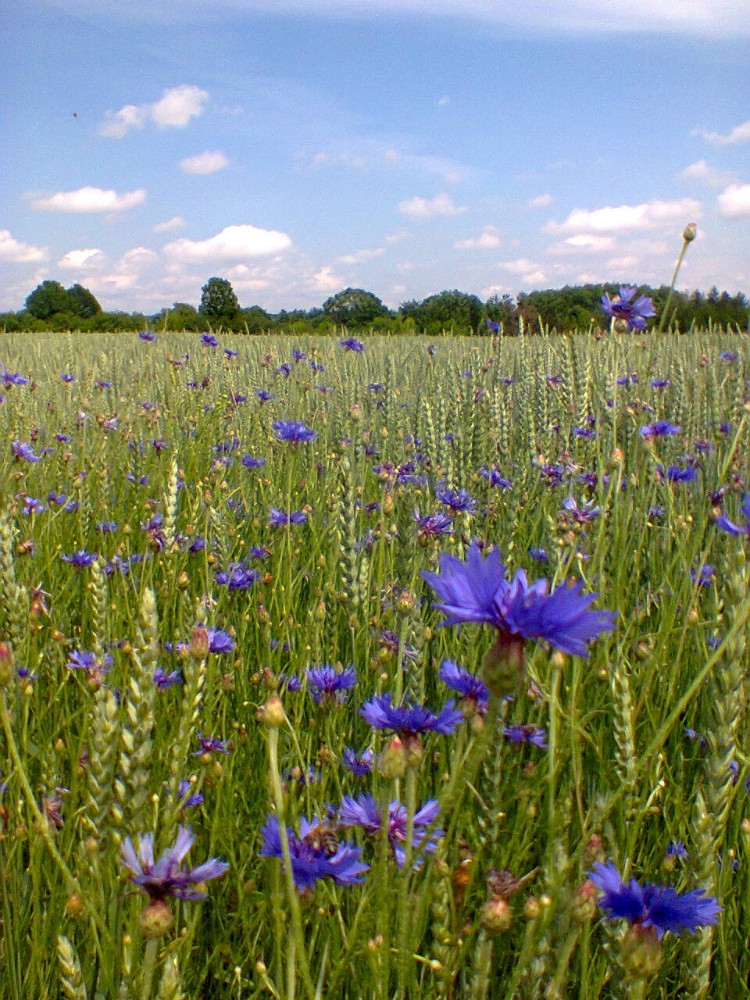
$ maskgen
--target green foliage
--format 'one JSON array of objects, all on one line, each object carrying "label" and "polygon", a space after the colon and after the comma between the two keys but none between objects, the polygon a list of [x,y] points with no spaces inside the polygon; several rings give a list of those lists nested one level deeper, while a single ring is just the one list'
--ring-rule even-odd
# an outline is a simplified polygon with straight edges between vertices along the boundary
[{"label": "green foliage", "polygon": [[375,319],[386,316],[389,312],[380,299],[372,293],[362,289],[349,287],[324,301],[322,308],[324,312],[336,325],[362,329],[370,326]]},{"label": "green foliage", "polygon": [[30,315],[37,319],[47,320],[55,314],[66,312],[69,308],[68,294],[63,286],[59,282],[51,280],[45,280],[30,293],[25,302],[26,309]]},{"label": "green foliage", "polygon": [[421,302],[409,302],[402,305],[400,311],[405,317],[413,319],[418,328],[425,332],[432,334],[448,331],[459,334],[484,332],[483,328],[486,317],[484,305],[477,296],[456,290],[440,292],[427,298]]},{"label": "green foliage", "polygon": [[102,308],[95,296],[86,288],[81,285],[76,283],[67,290],[68,302],[68,309],[77,316],[83,318],[91,318],[102,312]]},{"label": "green foliage", "polygon": [[213,277],[202,287],[202,294],[199,312],[214,322],[223,323],[231,323],[239,314],[239,304],[229,279]]}]

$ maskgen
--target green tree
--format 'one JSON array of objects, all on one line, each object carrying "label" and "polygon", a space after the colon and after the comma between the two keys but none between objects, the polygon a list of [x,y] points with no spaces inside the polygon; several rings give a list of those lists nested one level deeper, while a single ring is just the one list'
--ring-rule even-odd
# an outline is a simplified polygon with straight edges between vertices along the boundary
[{"label": "green tree", "polygon": [[349,287],[326,300],[322,307],[324,313],[337,325],[362,328],[369,325],[377,318],[388,314],[389,310],[384,305],[380,299],[372,293],[359,288],[353,288]]},{"label": "green tree", "polygon": [[212,277],[202,288],[202,294],[199,312],[212,320],[230,323],[237,317],[240,311],[238,300],[230,282],[226,278]]},{"label": "green tree", "polygon": [[38,319],[46,320],[55,314],[70,311],[69,294],[59,282],[52,280],[46,280],[30,293],[25,302],[26,310],[33,316]]},{"label": "green tree", "polygon": [[91,318],[102,312],[102,307],[91,291],[77,283],[67,289],[68,303],[68,311],[82,318]]},{"label": "green tree", "polygon": [[484,332],[485,314],[484,304],[477,296],[456,290],[441,292],[431,296],[419,303],[407,302],[402,305],[400,311],[404,319],[412,318],[417,326],[427,333],[438,333],[449,330],[459,334]]}]

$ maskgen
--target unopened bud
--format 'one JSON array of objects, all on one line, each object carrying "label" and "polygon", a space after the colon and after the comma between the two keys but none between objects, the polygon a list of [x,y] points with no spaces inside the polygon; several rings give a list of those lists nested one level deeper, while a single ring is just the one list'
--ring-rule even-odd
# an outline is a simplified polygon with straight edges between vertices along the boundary
[{"label": "unopened bud", "polygon": [[169,904],[164,900],[153,899],[144,909],[139,916],[139,924],[144,937],[148,939],[154,939],[162,937],[172,929],[174,920]]},{"label": "unopened bud", "polygon": [[590,880],[586,880],[578,889],[573,900],[571,908],[571,915],[573,920],[580,924],[590,923],[595,918],[597,911],[597,891],[595,885]]},{"label": "unopened bud", "polygon": [[199,662],[205,660],[209,653],[210,644],[208,632],[205,626],[201,623],[194,628],[191,637],[189,647],[192,658]]},{"label": "unopened bud", "polygon": [[388,779],[393,779],[403,777],[409,765],[408,752],[400,738],[396,736],[389,742],[388,746],[381,756],[378,766],[379,773],[384,777]]},{"label": "unopened bud", "polygon": [[692,242],[696,238],[697,234],[697,224],[691,221],[685,228],[683,232],[682,237],[685,242]]},{"label": "unopened bud", "polygon": [[73,920],[78,918],[84,910],[84,904],[80,897],[75,893],[70,896],[66,902],[64,910],[65,916]]},{"label": "unopened bud", "polygon": [[538,899],[534,896],[529,896],[524,905],[524,916],[528,919],[538,919],[542,912],[542,908]]},{"label": "unopened bud", "polygon": [[483,905],[480,916],[480,922],[483,929],[490,934],[499,934],[508,931],[512,924],[513,913],[510,904],[504,898],[493,898]]},{"label": "unopened bud", "polygon": [[634,980],[651,978],[659,970],[663,957],[661,944],[654,927],[645,927],[640,924],[634,924],[628,929],[621,942],[621,964]]},{"label": "unopened bud", "polygon": [[520,685],[525,673],[524,643],[522,637],[510,635],[501,630],[492,646],[484,656],[480,676],[493,696],[500,697],[514,693]]},{"label": "unopened bud", "polygon": [[283,725],[286,719],[286,715],[280,698],[276,695],[271,695],[261,709],[259,715],[261,721],[270,728],[278,728]]},{"label": "unopened bud", "polygon": [[0,689],[9,686],[12,682],[14,677],[13,660],[13,655],[12,650],[9,644],[5,642],[0,642]]}]

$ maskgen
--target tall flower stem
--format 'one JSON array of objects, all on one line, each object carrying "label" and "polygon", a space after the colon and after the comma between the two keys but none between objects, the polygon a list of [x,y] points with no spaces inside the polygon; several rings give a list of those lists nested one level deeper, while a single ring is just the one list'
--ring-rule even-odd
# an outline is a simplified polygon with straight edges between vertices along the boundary
[{"label": "tall flower stem", "polygon": [[279,768],[278,749],[279,726],[270,726],[268,732],[268,759],[273,798],[279,825],[279,836],[282,850],[283,864],[288,900],[291,913],[291,929],[297,953],[298,964],[309,1000],[316,1000],[316,991],[310,970],[305,943],[301,909],[295,883],[286,824],[284,796]]},{"label": "tall flower stem", "polygon": [[560,691],[562,672],[562,664],[556,662],[557,658],[554,654],[551,661],[551,683],[549,707],[548,732],[548,745],[547,760],[548,764],[547,783],[547,800],[548,830],[551,835],[556,828],[557,803],[556,784],[558,762],[557,758],[558,738],[558,726],[560,711]]},{"label": "tall flower stem", "polygon": [[657,331],[659,334],[663,331],[666,321],[679,271],[681,267],[688,245],[695,237],[695,227],[693,223],[685,228],[683,235],[683,243],[679,254],[677,260],[667,298],[662,311]]},{"label": "tall flower stem", "polygon": [[156,937],[147,941],[144,952],[143,965],[143,970],[140,995],[142,1000],[151,1000],[154,976],[156,967],[159,942]]},{"label": "tall flower stem", "polygon": [[[400,881],[397,908],[397,924],[400,950],[398,970],[399,984],[399,996],[407,997],[407,979],[411,950],[409,946],[410,885],[412,873],[414,850],[413,842],[414,834],[414,818],[416,810],[417,784],[416,767],[410,766],[405,776],[406,834],[405,856]],[[384,822],[387,822],[387,812],[384,817]]]}]

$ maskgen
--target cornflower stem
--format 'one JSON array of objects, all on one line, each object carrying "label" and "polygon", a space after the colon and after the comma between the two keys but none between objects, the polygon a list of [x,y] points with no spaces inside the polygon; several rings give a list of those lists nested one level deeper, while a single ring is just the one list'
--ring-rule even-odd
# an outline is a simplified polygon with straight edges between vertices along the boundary
[{"label": "cornflower stem", "polygon": [[554,656],[551,663],[551,684],[549,706],[547,763],[548,763],[547,782],[547,798],[548,830],[552,836],[557,826],[557,806],[556,783],[558,763],[557,758],[558,736],[558,726],[560,707],[560,689],[562,673],[562,667],[554,662]]},{"label": "cornflower stem", "polygon": [[268,758],[273,798],[279,825],[279,834],[282,851],[284,873],[287,890],[287,897],[291,913],[291,929],[297,956],[297,964],[301,973],[305,988],[310,1000],[316,1000],[316,991],[310,970],[305,943],[301,909],[295,884],[286,825],[285,806],[278,756],[279,726],[271,726],[268,730]]},{"label": "cornflower stem", "polygon": [[407,987],[409,948],[410,887],[414,850],[413,844],[414,832],[414,818],[416,810],[417,778],[416,767],[410,766],[405,775],[406,823],[406,841],[404,862],[400,880],[397,907],[397,923],[399,939],[399,996],[408,997],[408,985]]},{"label": "cornflower stem", "polygon": [[143,966],[140,995],[142,1000],[151,1000],[154,976],[156,968],[159,942],[156,937],[147,941],[144,951]]},{"label": "cornflower stem", "polygon": [[676,264],[666,301],[662,311],[657,331],[658,333],[662,332],[665,325],[675,286],[679,271],[681,266],[688,246],[690,241],[683,238],[683,242]]}]

